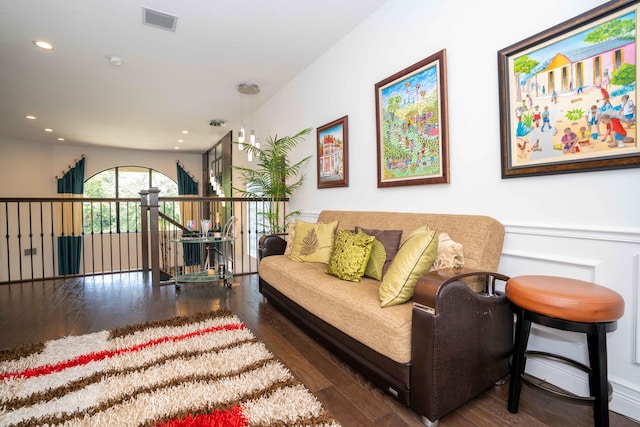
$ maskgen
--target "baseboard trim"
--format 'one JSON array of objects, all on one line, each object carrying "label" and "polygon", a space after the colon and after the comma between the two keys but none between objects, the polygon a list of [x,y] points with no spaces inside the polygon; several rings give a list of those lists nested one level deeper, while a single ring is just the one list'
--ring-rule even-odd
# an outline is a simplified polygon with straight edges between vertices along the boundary
[{"label": "baseboard trim", "polygon": [[[578,370],[576,370],[561,364],[557,364],[547,360],[533,358],[527,361],[527,367],[526,372],[535,377],[546,381],[562,389],[578,395],[585,396],[589,394],[587,375]],[[609,381],[613,388],[612,400],[609,404],[609,409],[614,412],[621,414],[632,419],[636,422],[640,422],[640,390],[636,384],[633,384],[619,378],[609,376]]]}]

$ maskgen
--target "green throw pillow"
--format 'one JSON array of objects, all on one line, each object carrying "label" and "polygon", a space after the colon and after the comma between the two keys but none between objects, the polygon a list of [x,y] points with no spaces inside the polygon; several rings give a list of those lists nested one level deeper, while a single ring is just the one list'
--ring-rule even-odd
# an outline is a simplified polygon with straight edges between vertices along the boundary
[{"label": "green throw pillow", "polygon": [[359,282],[364,274],[371,252],[373,243],[376,238],[366,235],[361,231],[354,233],[346,230],[340,229],[337,234],[335,242],[335,246],[325,271],[329,274],[348,281]]},{"label": "green throw pillow", "polygon": [[[371,256],[364,274],[375,279],[381,280],[391,264],[391,262],[399,248],[402,234],[402,230],[382,230],[368,229],[357,226],[356,231],[360,229],[366,234],[375,237],[377,242],[381,243],[382,247],[374,243]],[[381,253],[383,249],[385,258],[380,264]]]},{"label": "green throw pillow", "polygon": [[333,251],[335,236],[335,231],[337,227],[338,221],[335,221],[328,224],[316,223],[312,223],[301,221],[296,221],[295,230],[295,234],[291,250],[290,258],[296,261],[327,263],[329,260]]},{"label": "green throw pillow", "polygon": [[413,231],[401,245],[380,285],[379,292],[381,307],[386,307],[404,303],[412,298],[415,285],[419,277],[428,272],[437,254],[438,246],[438,233],[426,226],[422,226]]},{"label": "green throw pillow", "polygon": [[369,260],[365,269],[365,275],[372,278],[377,280],[381,280],[383,275],[383,268],[387,259],[387,254],[384,246],[379,240],[375,239],[373,242],[371,253]]}]

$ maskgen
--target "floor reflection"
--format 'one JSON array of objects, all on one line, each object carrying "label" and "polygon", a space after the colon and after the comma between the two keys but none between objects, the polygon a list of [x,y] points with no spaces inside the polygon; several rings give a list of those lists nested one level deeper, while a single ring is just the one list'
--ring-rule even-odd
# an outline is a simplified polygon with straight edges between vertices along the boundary
[{"label": "floor reflection", "polygon": [[69,335],[76,335],[172,317],[224,308],[246,312],[245,298],[255,300],[257,293],[257,276],[252,275],[233,278],[240,285],[228,288],[218,283],[205,283],[183,284],[178,291],[173,284],[154,286],[144,280],[142,273],[125,273],[63,280],[0,285],[0,350],[14,346],[60,338]]}]

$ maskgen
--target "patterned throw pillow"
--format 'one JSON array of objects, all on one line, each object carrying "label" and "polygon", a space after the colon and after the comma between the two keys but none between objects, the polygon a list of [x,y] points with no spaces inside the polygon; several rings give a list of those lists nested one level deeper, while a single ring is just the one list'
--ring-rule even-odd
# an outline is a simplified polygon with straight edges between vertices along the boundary
[{"label": "patterned throw pillow", "polygon": [[428,272],[437,254],[438,244],[437,232],[430,229],[426,226],[422,226],[413,231],[401,245],[381,283],[379,290],[379,295],[382,307],[386,307],[401,304],[408,301],[412,298],[416,283],[420,276]]},{"label": "patterned throw pillow", "polygon": [[295,221],[289,223],[287,233],[287,240],[286,249],[285,247],[284,255],[288,256],[291,254],[291,250],[293,245],[293,243],[295,236]]},{"label": "patterned throw pillow", "polygon": [[335,232],[338,222],[337,220],[328,224],[312,223],[301,221],[296,221],[295,230],[295,236],[293,240],[290,257],[293,260],[303,262],[312,262],[327,263],[329,260],[333,251],[335,236]]},{"label": "patterned throw pillow", "polygon": [[464,261],[463,248],[462,244],[453,241],[447,233],[443,232],[439,234],[438,250],[436,258],[433,263],[431,269],[428,271],[433,271],[448,268],[454,268],[458,269],[464,267]]},{"label": "patterned throw pillow", "polygon": [[344,280],[359,282],[364,274],[371,252],[375,237],[364,234],[360,229],[356,234],[347,230],[339,229],[335,241],[335,246],[325,271],[329,274],[340,278]]}]

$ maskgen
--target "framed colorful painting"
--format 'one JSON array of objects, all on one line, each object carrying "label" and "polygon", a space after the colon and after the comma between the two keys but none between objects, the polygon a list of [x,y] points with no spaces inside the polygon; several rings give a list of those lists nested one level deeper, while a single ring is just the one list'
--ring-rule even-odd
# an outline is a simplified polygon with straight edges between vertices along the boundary
[{"label": "framed colorful painting", "polygon": [[446,52],[444,49],[419,62],[375,84],[377,132],[377,149],[378,187],[388,187],[427,184],[448,183],[449,177],[446,67]]},{"label": "framed colorful painting", "polygon": [[498,51],[502,178],[603,170],[640,166],[640,151],[636,126],[637,84],[637,47],[638,0],[612,1],[504,49]]},{"label": "framed colorful painting", "polygon": [[348,116],[345,116],[317,128],[317,176],[318,188],[348,187]]}]

